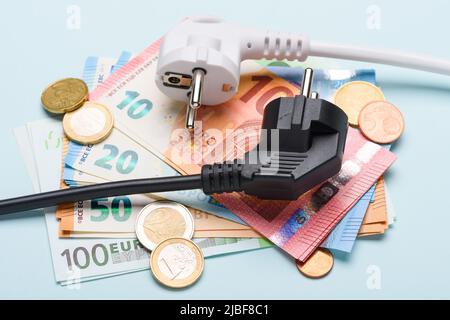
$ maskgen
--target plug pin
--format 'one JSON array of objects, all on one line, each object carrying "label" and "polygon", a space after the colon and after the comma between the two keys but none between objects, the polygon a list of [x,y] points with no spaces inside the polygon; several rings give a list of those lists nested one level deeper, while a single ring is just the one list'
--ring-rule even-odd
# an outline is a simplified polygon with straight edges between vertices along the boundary
[{"label": "plug pin", "polygon": [[194,126],[196,115],[197,110],[193,108],[188,104],[187,106],[186,119],[186,128],[189,129],[194,129]]},{"label": "plug pin", "polygon": [[186,128],[193,129],[196,115],[196,110],[201,106],[202,90],[205,72],[204,70],[200,69],[195,69],[193,73],[192,88],[190,95],[189,103],[187,107],[186,122]]},{"label": "plug pin", "polygon": [[302,95],[309,98],[311,93],[311,89],[313,78],[313,69],[309,68],[306,68],[304,72],[302,83],[301,91],[301,95]]}]

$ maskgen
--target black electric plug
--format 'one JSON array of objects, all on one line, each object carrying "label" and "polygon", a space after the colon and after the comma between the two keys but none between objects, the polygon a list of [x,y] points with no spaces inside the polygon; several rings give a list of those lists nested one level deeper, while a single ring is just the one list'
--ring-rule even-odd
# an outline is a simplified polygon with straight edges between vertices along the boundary
[{"label": "black electric plug", "polygon": [[[202,182],[204,192],[208,194],[235,191],[243,191],[248,194],[264,199],[274,199],[293,200],[316,185],[338,173],[341,168],[348,126],[348,117],[340,108],[329,102],[318,98],[318,93],[310,93],[313,73],[312,69],[306,69],[303,80],[301,95],[293,97],[284,97],[273,100],[265,107],[262,128],[260,144],[253,150],[247,153],[242,161],[236,160],[232,163],[204,165],[202,169]],[[279,132],[275,139],[269,132],[275,129]]]}]

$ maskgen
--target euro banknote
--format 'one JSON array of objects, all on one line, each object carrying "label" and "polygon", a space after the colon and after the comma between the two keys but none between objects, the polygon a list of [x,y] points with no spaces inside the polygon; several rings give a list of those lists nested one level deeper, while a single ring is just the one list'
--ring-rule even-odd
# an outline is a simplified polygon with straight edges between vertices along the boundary
[{"label": "euro banknote", "polygon": [[115,72],[125,65],[131,59],[132,55],[132,53],[128,51],[122,51],[117,61],[113,66],[111,71],[112,71],[113,74]]},{"label": "euro banknote", "polygon": [[[135,238],[135,222],[138,215],[142,208],[151,202],[160,200],[142,195],[129,195],[110,198],[102,198],[74,203],[65,204],[58,207],[56,215],[60,221],[59,226],[59,233],[61,237],[82,237]],[[215,216],[193,208],[188,208],[194,219],[194,238],[224,237],[245,238],[254,238],[261,236],[247,226]]]},{"label": "euro banknote", "polygon": [[94,89],[98,83],[104,82],[111,73],[114,66],[118,60],[113,58],[90,56],[85,60],[85,64],[83,69],[83,79],[87,85],[90,90]]},{"label": "euro banknote", "polygon": [[363,224],[380,223],[387,222],[386,198],[385,193],[385,189],[384,187],[385,183],[384,178],[380,178],[376,186],[375,191],[375,196],[374,200],[370,205],[363,220]]},{"label": "euro banknote", "polygon": [[352,250],[368,208],[375,189],[374,184],[353,206],[344,217],[336,226],[330,234],[321,245],[321,247],[340,251],[350,253]]},{"label": "euro banknote", "polygon": [[359,231],[358,236],[366,236],[380,234],[384,233],[388,227],[387,202],[386,204],[385,186],[384,179],[381,178],[376,186],[375,193],[376,195],[374,200],[369,206]]},{"label": "euro banknote", "polygon": [[385,192],[386,201],[387,211],[387,222],[389,226],[393,224],[397,219],[397,215],[392,201],[391,200],[389,189],[389,188],[386,182],[385,182],[384,186]]},{"label": "euro banknote", "polygon": [[[56,281],[63,285],[131,272],[148,269],[148,253],[140,245],[136,239],[59,239],[58,234],[58,223],[55,213],[55,208],[46,209],[46,221]],[[31,123],[14,131],[22,133],[16,135],[20,150],[30,149],[34,152],[27,154],[33,158],[26,158],[27,167],[31,170],[36,169],[37,173],[30,172],[30,177],[35,177],[34,185],[39,187],[35,192],[42,192],[58,189],[60,184],[61,152],[63,136],[61,124],[58,120],[50,118]],[[206,257],[270,247],[272,245],[267,241],[260,238],[243,239],[239,238],[199,238],[194,240],[201,248]],[[23,140],[28,136],[30,140]]]}]

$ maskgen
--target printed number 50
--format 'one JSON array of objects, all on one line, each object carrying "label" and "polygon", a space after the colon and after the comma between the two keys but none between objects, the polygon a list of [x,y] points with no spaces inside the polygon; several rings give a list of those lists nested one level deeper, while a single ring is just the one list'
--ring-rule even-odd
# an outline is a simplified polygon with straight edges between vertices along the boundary
[{"label": "printed number 50", "polygon": [[[99,210],[100,214],[97,216],[91,216],[91,221],[96,222],[100,222],[105,220],[108,218],[110,211],[111,211],[113,218],[117,221],[122,222],[126,221],[130,217],[132,210],[132,205],[130,199],[127,197],[117,197],[112,200],[111,205],[111,209],[109,208],[107,204],[102,204],[99,202],[107,202],[109,198],[102,198],[91,200],[91,210]],[[123,214],[121,214],[120,209],[120,204],[123,203]]]}]

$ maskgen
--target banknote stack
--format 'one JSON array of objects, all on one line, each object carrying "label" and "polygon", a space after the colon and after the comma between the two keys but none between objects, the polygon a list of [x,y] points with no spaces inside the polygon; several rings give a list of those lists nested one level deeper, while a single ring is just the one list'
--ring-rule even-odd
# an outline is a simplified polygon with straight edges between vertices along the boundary
[{"label": "banknote stack", "polygon": [[[139,213],[150,204],[163,202],[181,205],[193,218],[192,237],[203,258],[276,246],[292,257],[301,272],[310,277],[321,277],[332,269],[334,251],[351,252],[357,238],[383,234],[395,222],[395,215],[383,175],[396,158],[389,150],[393,137],[378,139],[370,124],[384,119],[373,118],[374,111],[368,105],[377,102],[376,111],[388,104],[376,83],[374,70],[315,70],[313,89],[321,93],[321,98],[334,102],[348,113],[350,124],[342,169],[338,174],[294,201],[263,200],[240,193],[223,194],[211,197],[198,190],[183,191],[101,198],[65,204],[58,207],[46,209],[46,220],[56,280],[61,286],[148,269],[151,250],[137,234]],[[185,106],[164,96],[155,85],[154,78],[160,42],[156,41],[139,54],[124,52],[116,59],[92,56],[86,59],[82,77],[89,91],[88,102],[105,106],[114,118],[114,126],[101,142],[82,144],[65,134],[60,119],[50,118],[30,123],[15,130],[15,134],[36,192],[128,179],[197,174],[203,162],[210,163],[221,153],[222,160],[238,156],[256,144],[258,140],[242,141],[235,138],[232,150],[227,154],[217,152],[237,130],[259,130],[265,104],[277,97],[297,94],[304,68],[298,63],[263,61],[247,61],[243,64],[241,82],[237,95],[223,105],[200,108],[197,115],[198,124],[193,134],[198,139],[196,143],[184,134]],[[403,123],[393,134],[397,139],[403,128]]]}]

